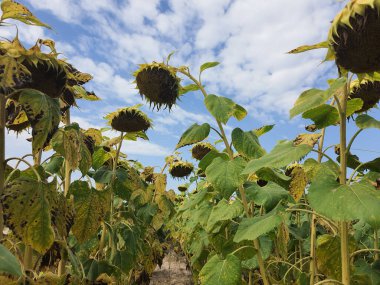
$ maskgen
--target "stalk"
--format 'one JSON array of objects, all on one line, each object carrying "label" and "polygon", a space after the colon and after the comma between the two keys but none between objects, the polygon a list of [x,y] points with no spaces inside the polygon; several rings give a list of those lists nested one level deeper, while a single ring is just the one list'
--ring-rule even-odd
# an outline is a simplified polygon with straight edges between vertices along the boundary
[{"label": "stalk", "polygon": [[[4,186],[5,178],[5,107],[6,99],[4,95],[5,94],[0,94],[0,196],[3,194],[5,185]],[[0,240],[4,239],[3,238],[4,221],[3,218],[3,209],[1,203],[0,205]]]},{"label": "stalk", "polygon": [[[336,103],[339,111],[340,123],[340,185],[346,185],[347,171],[347,122],[346,118],[347,100],[349,91],[348,89],[350,84],[346,83],[342,100],[340,100],[335,96]],[[341,247],[341,255],[342,277],[342,283],[345,285],[350,285],[350,258],[348,238],[348,222],[342,221],[339,226],[340,227]]]},{"label": "stalk", "polygon": [[379,230],[375,229],[374,234],[374,249],[378,251],[375,252],[374,260],[376,261],[379,260],[379,242],[378,231]]},{"label": "stalk", "polygon": [[[71,171],[69,163],[66,159],[65,161],[65,169],[64,188],[64,197],[67,197],[69,189],[71,182]],[[67,258],[64,254],[61,259],[58,265],[58,276],[61,276],[65,274],[66,270],[66,264]],[[70,124],[71,119],[70,116],[70,110],[69,108],[66,112],[65,122],[64,123],[66,126]]]},{"label": "stalk", "polygon": [[[261,251],[260,244],[259,240],[257,238],[254,242],[254,246],[257,252],[256,256],[258,261],[260,273],[263,281],[264,285],[268,285],[270,284],[267,277],[264,262]],[[224,130],[222,123],[216,120],[221,136],[226,148],[230,160],[233,160],[233,153]],[[178,71],[185,75],[197,85],[202,93],[204,97],[207,97],[208,95],[200,81],[195,78],[187,71],[179,69]],[[247,200],[243,186],[239,186],[239,193],[241,197],[245,213],[248,218],[252,216],[249,210],[249,206]]]}]

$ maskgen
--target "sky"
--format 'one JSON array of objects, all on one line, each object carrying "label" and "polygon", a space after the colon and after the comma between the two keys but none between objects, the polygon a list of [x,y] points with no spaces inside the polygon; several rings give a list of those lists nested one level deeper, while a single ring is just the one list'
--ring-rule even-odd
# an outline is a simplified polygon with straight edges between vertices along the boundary
[{"label": "sky", "polygon": [[[84,128],[105,126],[106,122],[103,118],[106,114],[120,108],[144,102],[138,93],[132,74],[141,63],[160,62],[175,50],[170,63],[176,66],[187,65],[193,74],[197,75],[201,64],[208,61],[219,61],[220,65],[203,73],[203,82],[208,93],[229,97],[246,108],[249,114],[241,123],[232,118],[226,127],[227,136],[236,127],[249,130],[270,124],[276,125],[273,131],[259,139],[268,152],[278,140],[295,138],[298,133],[305,132],[304,127],[312,122],[298,117],[289,121],[289,110],[302,91],[315,87],[327,88],[327,79],[336,78],[337,72],[333,62],[322,63],[326,50],[314,51],[297,55],[288,55],[288,51],[300,45],[317,43],[326,39],[330,23],[339,10],[343,8],[345,2],[332,0],[184,0],[19,0],[44,22],[53,27],[53,31],[19,24],[19,39],[27,46],[32,46],[38,38],[49,38],[55,41],[58,52],[81,71],[92,74],[94,78],[85,88],[94,91],[103,100],[96,102],[77,101],[80,108],[72,111],[72,121],[77,122]],[[147,165],[162,167],[165,156],[172,153],[182,133],[193,123],[214,122],[203,104],[203,96],[198,92],[185,94],[171,112],[167,110],[151,111],[146,104],[143,109],[153,121],[154,128],[148,131],[149,141],[126,142],[122,149],[130,159],[137,159]],[[378,156],[379,131],[372,130],[360,135],[361,141],[353,146],[353,152],[368,160]],[[25,140],[31,135],[23,133],[17,137],[11,132],[7,139],[7,157],[30,152],[31,145]],[[11,39],[16,33],[15,27],[2,27],[1,36]],[[338,144],[334,126],[327,134],[327,144]],[[184,159],[191,160],[189,147],[180,150]],[[208,141],[213,142],[218,139],[215,134],[211,134]],[[378,118],[379,111],[372,111],[371,115]],[[353,125],[349,130],[349,136],[356,130]],[[170,182],[174,187],[178,182]]]}]

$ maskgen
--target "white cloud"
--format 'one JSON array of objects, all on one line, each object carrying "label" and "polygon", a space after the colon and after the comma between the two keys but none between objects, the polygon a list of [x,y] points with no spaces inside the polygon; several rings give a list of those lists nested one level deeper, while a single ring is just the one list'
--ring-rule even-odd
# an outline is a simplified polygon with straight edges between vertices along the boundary
[{"label": "white cloud", "polygon": [[128,155],[136,155],[149,156],[153,156],[164,157],[170,154],[172,152],[167,148],[162,146],[151,142],[149,141],[140,140],[136,141],[126,141],[124,144],[123,142],[122,151]]}]

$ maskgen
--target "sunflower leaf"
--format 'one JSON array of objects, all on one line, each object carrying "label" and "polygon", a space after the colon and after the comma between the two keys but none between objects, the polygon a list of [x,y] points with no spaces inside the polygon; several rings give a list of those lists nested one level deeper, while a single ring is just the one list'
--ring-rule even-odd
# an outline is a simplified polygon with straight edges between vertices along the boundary
[{"label": "sunflower leaf", "polygon": [[202,64],[200,68],[200,73],[201,73],[205,70],[216,66],[220,64],[219,62],[207,62],[203,64]]},{"label": "sunflower leaf", "polygon": [[235,103],[235,102],[228,98],[211,94],[204,99],[206,107],[216,120],[221,123],[226,124],[230,117],[234,117],[239,121],[245,118],[247,111],[241,106]]},{"label": "sunflower leaf", "polygon": [[217,255],[212,256],[203,267],[199,274],[199,278],[202,284],[209,285],[235,285],[241,283],[241,262],[238,257],[232,254],[227,254],[226,259],[222,259]]},{"label": "sunflower leaf", "polygon": [[210,126],[207,122],[201,125],[197,125],[199,124],[195,123],[183,133],[176,147],[176,149],[202,141],[207,138],[210,132]]},{"label": "sunflower leaf", "polygon": [[22,274],[21,267],[19,262],[17,259],[7,248],[0,244],[0,272],[3,273],[11,274],[15,276],[21,276]]}]

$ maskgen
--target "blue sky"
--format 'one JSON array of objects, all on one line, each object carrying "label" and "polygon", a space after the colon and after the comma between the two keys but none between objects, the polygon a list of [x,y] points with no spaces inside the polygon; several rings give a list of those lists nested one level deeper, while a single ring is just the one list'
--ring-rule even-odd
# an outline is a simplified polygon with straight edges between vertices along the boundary
[{"label": "blue sky", "polygon": [[[104,115],[119,108],[143,102],[136,89],[131,75],[140,63],[163,60],[170,52],[177,51],[170,62],[175,65],[187,65],[196,75],[201,63],[208,61],[220,61],[220,66],[205,72],[203,81],[209,93],[230,97],[249,111],[249,115],[241,122],[231,119],[226,131],[229,135],[235,126],[248,131],[266,124],[277,124],[272,132],[262,137],[261,142],[268,151],[281,139],[292,139],[310,123],[298,117],[289,121],[288,112],[301,92],[312,87],[326,88],[326,80],[337,76],[333,63],[321,63],[325,51],[316,51],[298,55],[289,55],[285,53],[299,45],[316,43],[326,39],[330,22],[345,3],[334,0],[201,0],[107,0],[25,0],[20,2],[24,4],[42,20],[53,27],[53,31],[20,24],[20,39],[29,47],[39,38],[50,38],[56,41],[57,50],[80,70],[92,74],[94,79],[87,87],[103,99],[98,102],[78,102],[80,108],[72,112],[72,120],[77,122],[84,128],[105,126]],[[146,164],[160,166],[164,165],[164,157],[172,152],[182,133],[193,123],[214,122],[203,105],[202,94],[192,93],[185,95],[173,110],[151,111],[146,107],[142,108],[154,120],[154,129],[148,131],[149,141],[127,142],[122,149],[132,159],[137,159]],[[363,140],[353,146],[353,152],[367,160],[378,156],[379,131],[370,131],[360,135]],[[30,135],[21,133],[18,139],[11,133],[7,140],[7,156],[30,152],[30,144],[24,140]],[[0,35],[10,38],[15,35],[15,28],[3,29]],[[327,143],[339,143],[333,129],[329,131]],[[188,148],[182,148],[182,157],[190,159]],[[212,142],[218,139],[213,133],[208,140]],[[379,111],[373,111],[371,115],[379,117]],[[354,128],[349,128],[349,133],[353,134]]]}]

